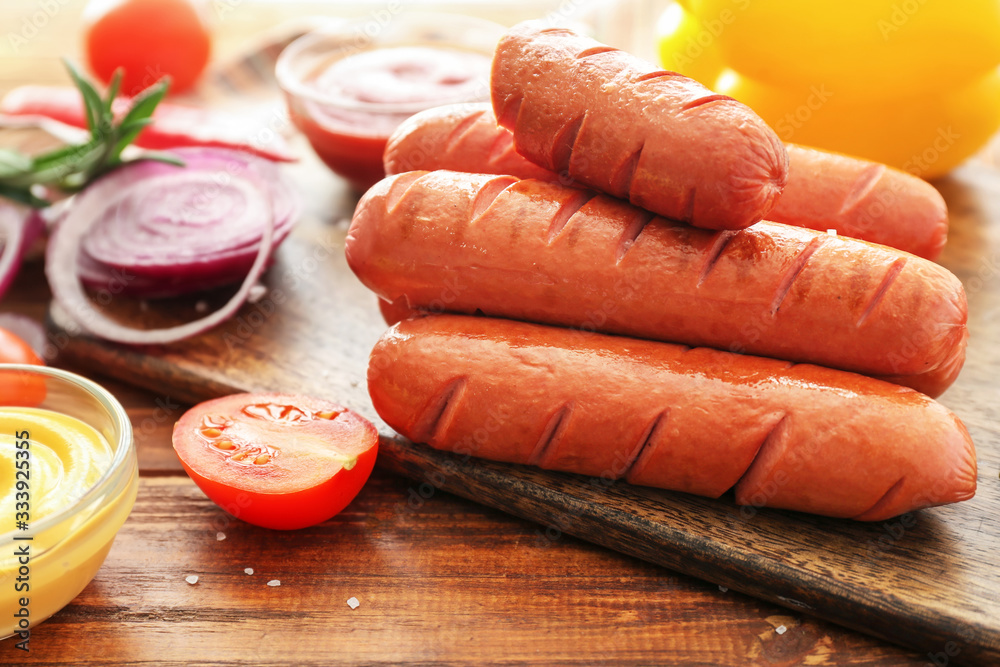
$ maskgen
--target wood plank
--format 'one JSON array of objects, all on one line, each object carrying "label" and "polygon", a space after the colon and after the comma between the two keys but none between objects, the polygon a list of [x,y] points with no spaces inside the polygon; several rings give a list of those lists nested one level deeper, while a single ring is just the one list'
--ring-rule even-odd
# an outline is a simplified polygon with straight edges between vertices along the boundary
[{"label": "wood plank", "polygon": [[[99,575],[71,605],[32,632],[30,653],[23,655],[9,642],[0,642],[0,663],[30,665],[187,664],[406,665],[531,664],[683,664],[829,664],[920,665],[921,657],[734,593],[719,594],[716,588],[566,536],[541,545],[536,540],[537,526],[439,492],[414,511],[408,504],[411,481],[379,472],[346,512],[320,526],[283,535],[230,519],[182,476],[142,478],[137,504]],[[191,573],[200,576],[196,586],[184,581]],[[361,605],[354,611],[346,603],[356,596]]]}]

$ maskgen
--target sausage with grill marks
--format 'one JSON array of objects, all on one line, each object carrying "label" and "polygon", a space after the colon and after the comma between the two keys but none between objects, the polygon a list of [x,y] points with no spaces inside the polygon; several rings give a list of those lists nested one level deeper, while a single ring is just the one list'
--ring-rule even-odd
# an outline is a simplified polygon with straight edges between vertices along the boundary
[{"label": "sausage with grill marks", "polygon": [[736,502],[877,522],[917,508],[971,499],[977,486],[975,448],[964,425],[942,405],[915,391],[852,373],[731,353],[484,317],[436,315],[399,322],[377,342],[369,362],[368,385],[374,408],[390,426],[413,441],[462,454],[715,497],[734,488]]},{"label": "sausage with grill marks", "polygon": [[[947,207],[940,193],[928,183],[914,176],[878,163],[786,143],[789,160],[789,179],[777,202],[767,216],[771,221],[823,231],[834,229],[838,234],[896,248],[929,259],[937,259],[947,239],[948,223]],[[557,182],[564,181],[559,175],[536,165],[515,152],[511,132],[497,124],[488,103],[443,106],[418,113],[402,124],[389,140],[385,155],[385,170],[389,175],[417,169],[445,169],[473,173],[509,174],[521,178],[536,178]]]},{"label": "sausage with grill marks", "polygon": [[788,155],[774,132],[746,106],[724,95],[717,95],[690,78],[660,69],[636,57],[561,28],[545,28],[543,22],[529,21],[514,26],[497,44],[491,76],[492,105],[499,123],[512,131],[517,152],[547,169],[667,217],[710,229],[741,229],[763,219],[770,210],[788,179]]},{"label": "sausage with grill marks", "polygon": [[611,197],[543,181],[439,171],[405,173],[382,180],[359,201],[346,243],[347,261],[361,281],[385,300],[417,309],[484,314],[716,348],[821,365],[876,376],[937,396],[954,381],[965,359],[967,306],[963,286],[950,272],[932,262],[882,246],[775,223],[761,223],[745,230],[711,232],[661,218]]}]

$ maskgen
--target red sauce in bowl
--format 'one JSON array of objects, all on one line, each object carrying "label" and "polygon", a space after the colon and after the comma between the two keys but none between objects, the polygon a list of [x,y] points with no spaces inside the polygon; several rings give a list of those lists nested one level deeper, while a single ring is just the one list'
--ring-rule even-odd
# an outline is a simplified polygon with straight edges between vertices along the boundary
[{"label": "red sauce in bowl", "polygon": [[365,190],[384,176],[382,158],[387,139],[401,122],[418,111],[443,104],[489,99],[490,58],[482,53],[444,47],[402,46],[361,52],[331,63],[306,82],[315,93],[314,99],[290,98],[289,105],[293,121],[306,136],[321,159],[335,172],[345,178],[358,190]]}]

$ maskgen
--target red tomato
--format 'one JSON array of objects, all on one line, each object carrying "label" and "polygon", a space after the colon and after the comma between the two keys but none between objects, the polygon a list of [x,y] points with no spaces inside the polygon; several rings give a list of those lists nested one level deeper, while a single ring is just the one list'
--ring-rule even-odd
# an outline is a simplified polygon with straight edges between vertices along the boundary
[{"label": "red tomato", "polygon": [[121,91],[125,96],[134,96],[166,75],[171,77],[171,92],[180,92],[191,87],[208,63],[211,49],[210,34],[200,12],[192,0],[92,0],[84,16],[85,26],[84,47],[91,71],[106,84],[119,66],[125,70]]},{"label": "red tomato", "polygon": [[[43,380],[35,376],[27,377],[21,372],[0,368],[0,406],[38,406],[46,397],[46,387]],[[17,336],[0,328],[0,364],[25,364],[40,365],[44,363],[27,343]]]},{"label": "red tomato", "polygon": [[184,468],[208,497],[237,518],[262,527],[289,530],[318,524],[336,515],[353,500],[369,477],[377,455],[378,433],[373,424],[352,411],[329,401],[301,396],[274,394],[238,394],[201,403],[184,414],[174,427],[173,446]]}]

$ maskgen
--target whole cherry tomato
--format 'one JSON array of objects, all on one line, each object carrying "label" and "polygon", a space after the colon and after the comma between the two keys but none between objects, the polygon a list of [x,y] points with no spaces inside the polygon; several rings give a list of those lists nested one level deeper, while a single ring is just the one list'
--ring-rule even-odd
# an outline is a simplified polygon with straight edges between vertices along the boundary
[{"label": "whole cherry tomato", "polygon": [[91,71],[107,84],[117,68],[123,68],[122,94],[134,96],[163,77],[171,76],[171,92],[181,92],[193,85],[208,63],[211,49],[210,35],[199,4],[194,0],[92,0],[82,16],[85,25],[84,48]]}]

